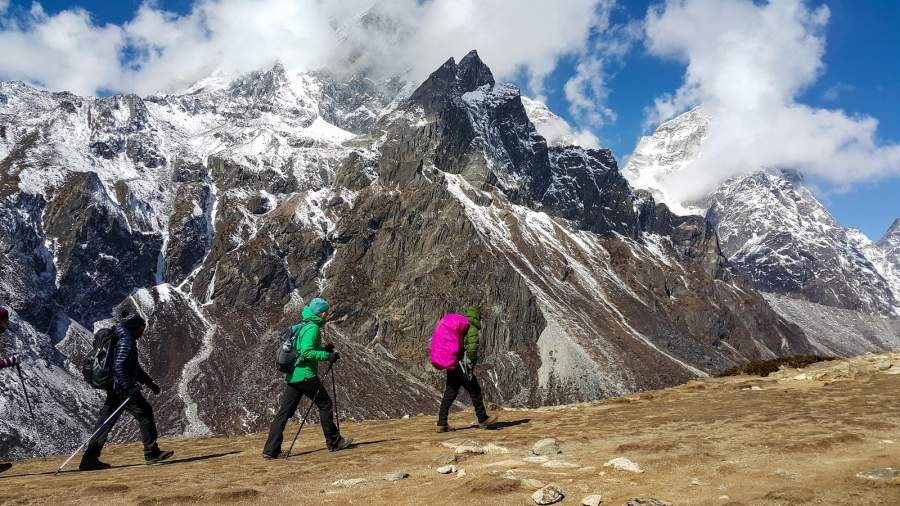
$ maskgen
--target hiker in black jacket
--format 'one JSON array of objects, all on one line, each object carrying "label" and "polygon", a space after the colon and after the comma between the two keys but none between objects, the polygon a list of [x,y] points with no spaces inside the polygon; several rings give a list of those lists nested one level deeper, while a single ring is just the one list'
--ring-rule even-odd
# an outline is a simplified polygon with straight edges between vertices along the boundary
[{"label": "hiker in black jacket", "polygon": [[[3,334],[8,328],[10,324],[8,310],[4,307],[0,306],[0,334]],[[9,367],[13,367],[18,363],[17,357],[15,355],[5,358],[0,356],[0,370]]]},{"label": "hiker in black jacket", "polygon": [[[98,416],[97,430],[114,411],[130,396],[132,397],[123,409],[136,418],[139,425],[144,449],[145,462],[149,464],[160,462],[172,456],[174,451],[161,451],[157,444],[157,431],[152,408],[141,392],[141,384],[145,385],[155,394],[160,393],[160,388],[140,366],[137,354],[137,341],[145,331],[146,323],[142,317],[135,314],[126,317],[114,327],[115,339],[115,352],[112,368],[114,379],[112,388],[107,390],[107,398]],[[89,443],[79,466],[80,470],[95,470],[107,468],[111,466],[100,461],[99,456],[111,430],[121,414],[120,410]]]},{"label": "hiker in black jacket", "polygon": [[[0,306],[0,334],[2,334],[9,328],[9,314],[5,307]],[[9,367],[13,367],[17,364],[17,359],[15,355],[6,358],[0,357],[0,369]],[[10,468],[12,464],[6,463],[0,463],[0,472],[4,472]]]}]

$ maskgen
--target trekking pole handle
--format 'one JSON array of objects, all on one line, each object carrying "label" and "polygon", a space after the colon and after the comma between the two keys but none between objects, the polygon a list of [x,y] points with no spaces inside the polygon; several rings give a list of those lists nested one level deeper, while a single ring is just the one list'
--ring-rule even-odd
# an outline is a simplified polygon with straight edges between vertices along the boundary
[{"label": "trekking pole handle", "polygon": [[131,393],[125,400],[98,428],[91,436],[91,437],[75,450],[63,463],[54,474],[54,476],[58,475],[62,470],[75,456],[78,453],[93,440],[96,435],[131,401],[135,393]]}]

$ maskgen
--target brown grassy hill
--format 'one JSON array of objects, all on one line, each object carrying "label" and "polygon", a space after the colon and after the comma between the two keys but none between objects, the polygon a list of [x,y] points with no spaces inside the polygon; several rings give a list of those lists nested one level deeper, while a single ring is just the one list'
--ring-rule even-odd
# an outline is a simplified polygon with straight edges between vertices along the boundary
[{"label": "brown grassy hill", "polygon": [[[343,431],[361,444],[340,454],[325,451],[318,426],[305,427],[293,458],[274,462],[261,460],[262,433],[244,437],[167,440],[163,446],[177,450],[175,460],[162,466],[143,466],[138,445],[110,446],[103,457],[117,467],[95,473],[67,472],[55,477],[51,473],[62,461],[61,457],[18,462],[0,476],[0,502],[7,504],[318,504],[513,505],[534,504],[530,497],[540,484],[556,483],[566,496],[559,504],[579,504],[588,494],[602,494],[604,504],[619,505],[636,496],[648,496],[679,505],[895,505],[900,504],[900,479],[871,481],[857,474],[900,465],[900,359],[900,353],[813,364],[802,370],[783,369],[764,378],[741,376],[695,381],[678,387],[599,402],[530,410],[502,410],[497,430],[484,431],[470,426],[472,412],[455,413],[450,420],[459,430],[444,434],[433,433],[433,417],[342,424]],[[542,438],[556,438],[562,452],[537,458],[529,451]],[[641,473],[619,470],[603,464],[622,456],[641,466]],[[465,472],[440,475],[435,469],[453,458],[455,452],[462,452],[456,465]],[[410,474],[404,481],[385,481],[384,475],[397,471]],[[296,424],[286,430],[292,437]]]}]

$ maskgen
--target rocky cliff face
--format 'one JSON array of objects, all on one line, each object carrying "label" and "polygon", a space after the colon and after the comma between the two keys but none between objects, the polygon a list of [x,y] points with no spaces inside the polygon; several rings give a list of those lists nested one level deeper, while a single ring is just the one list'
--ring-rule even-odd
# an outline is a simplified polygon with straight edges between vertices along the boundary
[{"label": "rocky cliff face", "polygon": [[[441,377],[427,362],[427,346],[432,327],[442,314],[473,302],[485,307],[481,360],[485,387],[491,400],[518,406],[597,398],[676,383],[753,358],[810,351],[803,333],[774,314],[760,295],[730,273],[713,227],[702,218],[676,216],[646,193],[633,193],[609,151],[549,145],[531,124],[517,88],[497,82],[474,51],[457,63],[451,58],[414,91],[395,80],[374,84],[353,76],[342,80],[324,73],[294,74],[279,66],[228,82],[211,77],[181,94],[92,98],[42,92],[18,83],[0,83],[2,186],[0,252],[9,266],[0,282],[0,298],[12,305],[46,345],[17,343],[30,361],[44,360],[63,375],[58,381],[79,384],[68,372],[86,351],[91,329],[123,303],[138,308],[149,318],[150,328],[140,344],[142,360],[166,391],[156,403],[164,433],[233,433],[261,429],[269,419],[282,381],[270,363],[278,331],[296,320],[304,301],[321,294],[333,302],[335,319],[324,335],[345,352],[338,371],[342,413],[356,419],[435,411]],[[55,396],[39,409],[67,414],[69,400]],[[90,410],[94,395],[80,386],[79,410]],[[15,426],[26,423],[10,406],[3,406]],[[83,417],[65,422],[73,432],[84,431]]]}]

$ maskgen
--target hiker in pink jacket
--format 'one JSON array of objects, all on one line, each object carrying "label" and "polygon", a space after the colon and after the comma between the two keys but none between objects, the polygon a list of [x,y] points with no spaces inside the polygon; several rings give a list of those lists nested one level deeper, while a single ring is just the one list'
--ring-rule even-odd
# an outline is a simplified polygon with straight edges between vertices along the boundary
[{"label": "hiker in pink jacket", "polygon": [[446,370],[446,385],[438,416],[437,432],[447,432],[449,429],[447,420],[450,408],[455,400],[461,386],[468,392],[473,403],[479,427],[487,428],[496,421],[496,417],[487,415],[480,386],[474,374],[475,366],[477,362],[481,323],[480,307],[470,305],[464,312],[464,316],[452,313],[445,316],[439,323],[432,337],[431,348],[432,363],[435,367]]}]

